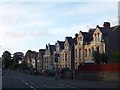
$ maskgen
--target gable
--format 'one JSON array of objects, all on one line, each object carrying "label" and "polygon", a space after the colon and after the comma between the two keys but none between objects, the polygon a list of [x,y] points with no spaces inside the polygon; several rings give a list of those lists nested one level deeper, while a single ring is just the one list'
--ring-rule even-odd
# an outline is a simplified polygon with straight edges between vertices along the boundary
[{"label": "gable", "polygon": [[56,50],[59,50],[60,48],[60,46],[58,42],[57,42],[56,46]]},{"label": "gable", "polygon": [[80,30],[78,37],[78,38],[82,37],[83,39],[83,36]]},{"label": "gable", "polygon": [[93,34],[93,38],[96,34],[100,33],[98,34],[102,34],[102,33],[98,27],[97,26]]}]

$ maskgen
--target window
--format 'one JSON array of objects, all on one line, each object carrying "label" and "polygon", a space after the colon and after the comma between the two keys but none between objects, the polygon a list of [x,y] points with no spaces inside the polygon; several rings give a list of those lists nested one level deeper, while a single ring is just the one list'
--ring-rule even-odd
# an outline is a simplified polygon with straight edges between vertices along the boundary
[{"label": "window", "polygon": [[91,57],[91,49],[89,49],[89,57]]},{"label": "window", "polygon": [[65,53],[65,61],[67,61],[67,53]]},{"label": "window", "polygon": [[85,49],[85,57],[87,57],[87,49]]},{"label": "window", "polygon": [[67,68],[67,65],[65,65],[65,68]]},{"label": "window", "polygon": [[80,38],[80,45],[84,44],[83,43],[83,40],[81,36]]},{"label": "window", "polygon": [[81,58],[81,49],[79,49],[79,58]]},{"label": "window", "polygon": [[56,47],[57,51],[59,51],[59,46],[57,44]]},{"label": "window", "polygon": [[95,48],[97,49],[97,52],[99,52],[99,47]]},{"label": "window", "polygon": [[62,61],[64,61],[64,56],[65,55],[61,54]]},{"label": "window", "polygon": [[67,44],[66,47],[67,51],[69,49]]},{"label": "window", "polygon": [[98,32],[98,41],[101,41],[101,36]]},{"label": "window", "polygon": [[94,38],[95,43],[97,39],[96,34],[95,32],[94,37]]},{"label": "window", "polygon": [[75,54],[77,59],[77,49],[75,49]]},{"label": "window", "polygon": [[77,68],[77,62],[75,64],[76,66],[76,70]]}]

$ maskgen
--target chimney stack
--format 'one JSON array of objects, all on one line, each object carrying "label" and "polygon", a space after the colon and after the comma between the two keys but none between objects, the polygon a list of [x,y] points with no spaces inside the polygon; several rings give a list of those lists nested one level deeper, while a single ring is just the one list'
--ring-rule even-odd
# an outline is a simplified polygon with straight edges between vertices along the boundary
[{"label": "chimney stack", "polygon": [[78,36],[77,32],[75,35],[75,38],[79,37]]},{"label": "chimney stack", "polygon": [[104,22],[103,26],[106,28],[110,28],[110,23],[108,22]]}]

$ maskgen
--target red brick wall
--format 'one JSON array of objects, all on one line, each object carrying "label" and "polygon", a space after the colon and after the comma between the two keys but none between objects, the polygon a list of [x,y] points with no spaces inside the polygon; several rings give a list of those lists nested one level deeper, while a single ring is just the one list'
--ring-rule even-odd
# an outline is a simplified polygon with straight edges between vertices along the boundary
[{"label": "red brick wall", "polygon": [[101,71],[105,72],[103,71],[108,72],[120,72],[120,63],[118,64],[98,64],[86,65],[82,65],[78,67],[78,71],[100,71],[103,72]]}]

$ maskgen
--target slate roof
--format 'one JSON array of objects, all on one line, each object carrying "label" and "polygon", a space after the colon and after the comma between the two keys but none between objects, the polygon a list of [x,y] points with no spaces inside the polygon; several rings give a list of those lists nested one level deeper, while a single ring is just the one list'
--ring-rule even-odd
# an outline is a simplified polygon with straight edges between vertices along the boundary
[{"label": "slate roof", "polygon": [[97,26],[100,30],[102,33],[103,37],[102,38],[106,37],[109,33],[111,33],[114,28],[116,28],[116,26],[108,28],[104,27],[101,27]]},{"label": "slate roof", "polygon": [[64,41],[56,41],[59,43],[61,51],[62,50],[64,49]]},{"label": "slate roof", "polygon": [[68,41],[69,45],[73,45],[75,42],[74,38],[70,37],[66,37],[67,41]]},{"label": "slate roof", "polygon": [[50,49],[50,52],[52,55],[55,50],[56,50],[55,45],[49,45]]},{"label": "slate roof", "polygon": [[91,41],[92,40],[92,36],[93,32],[83,32],[81,31],[82,34],[84,38],[84,42],[88,42],[87,43]]},{"label": "slate roof", "polygon": [[45,49],[39,49],[39,52],[45,52]]},{"label": "slate roof", "polygon": [[45,49],[39,49],[39,53],[41,53],[45,54]]}]

